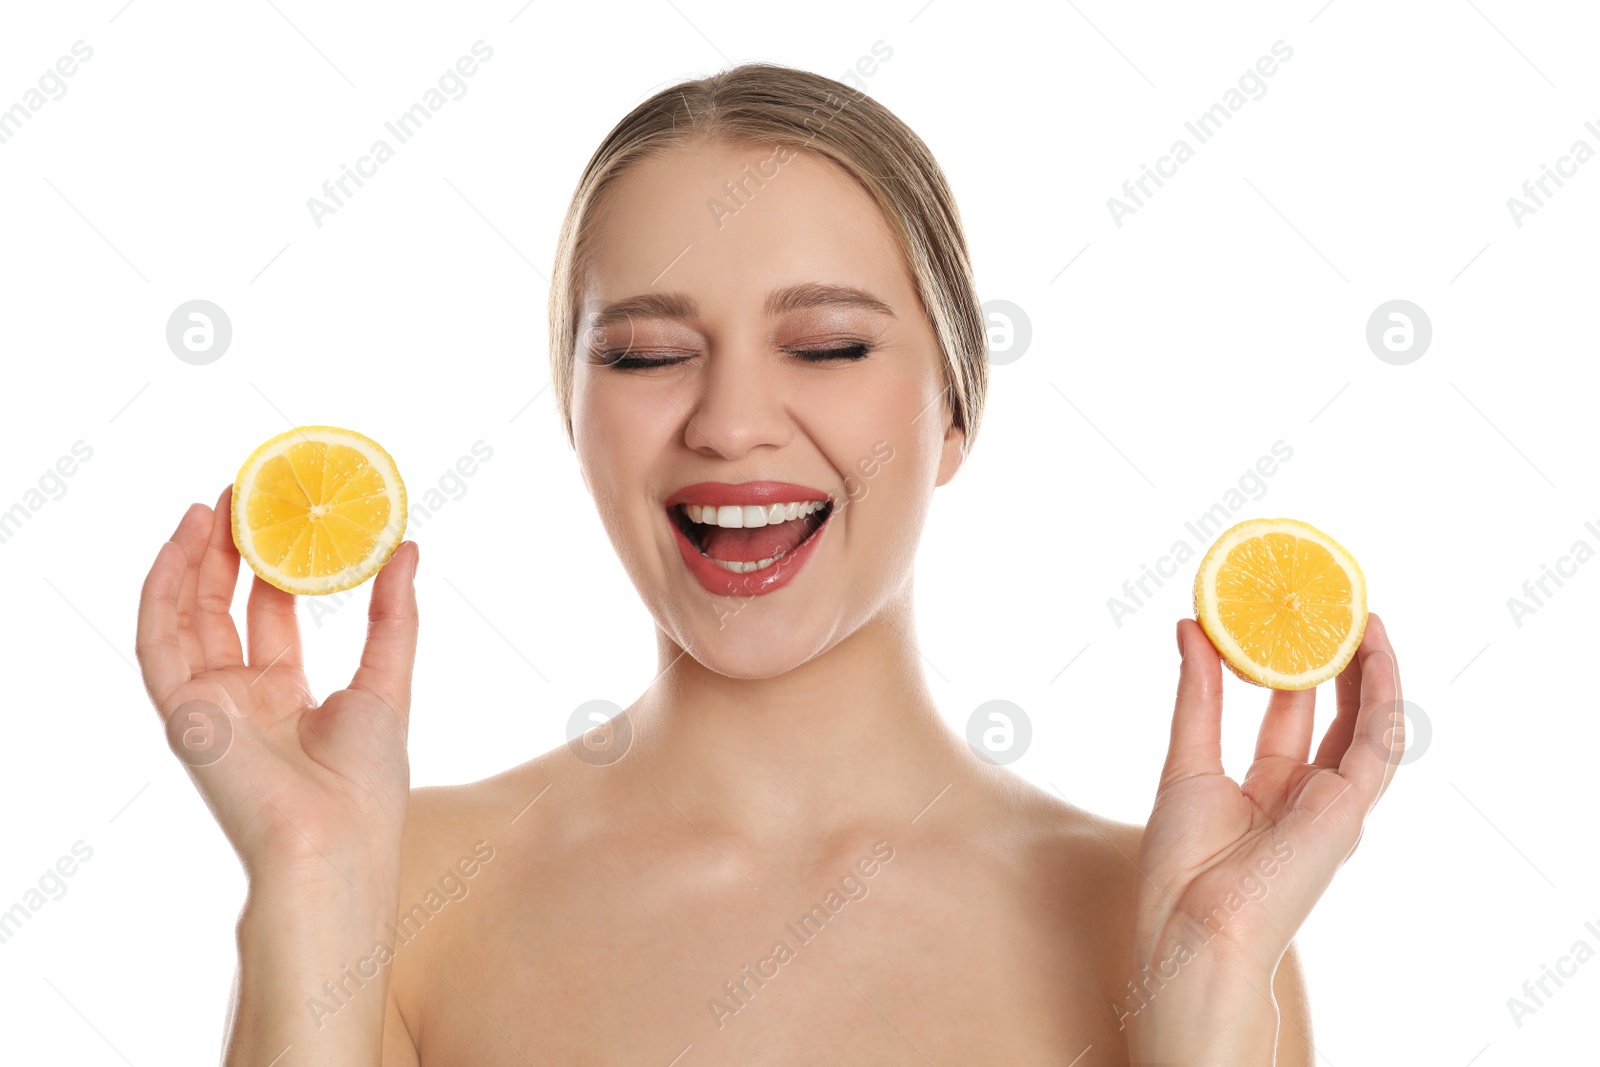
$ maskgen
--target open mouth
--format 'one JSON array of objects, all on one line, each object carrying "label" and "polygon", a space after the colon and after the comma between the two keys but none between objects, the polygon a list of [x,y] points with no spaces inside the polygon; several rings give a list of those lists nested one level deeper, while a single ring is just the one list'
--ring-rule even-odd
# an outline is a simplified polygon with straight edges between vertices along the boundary
[{"label": "open mouth", "polygon": [[829,498],[756,505],[677,504],[668,507],[668,514],[691,545],[712,563],[733,574],[750,574],[766,570],[783,561],[819,531],[834,511],[833,499]]}]

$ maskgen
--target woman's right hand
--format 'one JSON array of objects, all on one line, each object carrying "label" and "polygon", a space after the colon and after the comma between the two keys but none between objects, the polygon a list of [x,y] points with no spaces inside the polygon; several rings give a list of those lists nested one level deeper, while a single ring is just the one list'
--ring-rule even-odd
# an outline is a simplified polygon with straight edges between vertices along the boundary
[{"label": "woman's right hand", "polygon": [[351,684],[318,705],[304,675],[294,596],[254,577],[248,603],[248,659],[230,613],[240,560],[232,538],[230,485],[212,509],[192,504],[169,542],[163,544],[144,582],[138,616],[137,653],[149,697],[167,725],[169,738],[252,879],[313,887],[341,878],[353,886],[397,873],[409,786],[406,740],[418,621],[414,584],[418,547],[404,541],[374,579],[365,648]]}]

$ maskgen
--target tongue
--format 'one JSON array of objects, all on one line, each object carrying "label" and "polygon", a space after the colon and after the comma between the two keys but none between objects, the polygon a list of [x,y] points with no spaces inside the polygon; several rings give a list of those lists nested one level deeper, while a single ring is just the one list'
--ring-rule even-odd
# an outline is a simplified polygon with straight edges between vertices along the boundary
[{"label": "tongue", "polygon": [[793,552],[816,524],[814,518],[809,516],[753,528],[702,527],[706,532],[702,548],[707,556],[729,562],[751,562],[774,557],[781,557]]}]

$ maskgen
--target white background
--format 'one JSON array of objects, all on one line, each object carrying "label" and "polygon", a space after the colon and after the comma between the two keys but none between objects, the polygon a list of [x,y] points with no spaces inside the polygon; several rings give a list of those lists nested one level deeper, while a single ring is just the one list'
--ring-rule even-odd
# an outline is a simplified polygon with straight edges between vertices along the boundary
[{"label": "white background", "polygon": [[[1600,961],[1589,962],[1518,1028],[1505,1002],[1581,939],[1600,950],[1600,870],[1593,839],[1596,708],[1591,683],[1600,562],[1588,562],[1518,627],[1506,602],[1600,523],[1593,465],[1595,243],[1600,161],[1588,163],[1518,228],[1505,202],[1600,121],[1593,9],[1489,0],[1385,5],[1363,0],[1218,6],[1008,3],[725,3],[342,5],[103,0],[95,4],[7,6],[0,29],[0,109],[14,104],[79,39],[94,55],[0,150],[4,411],[0,509],[11,507],[80,439],[94,454],[0,551],[5,667],[0,910],[16,902],[80,839],[94,855],[0,952],[0,1059],[85,1064],[211,1062],[220,1042],[243,879],[234,857],[165,741],[132,662],[136,594],[155,552],[192,500],[211,504],[255,445],[294,424],[333,423],[370,433],[396,456],[415,501],[480,440],[494,450],[460,496],[414,529],[424,623],[411,731],[414,784],[472,781],[562,743],[567,713],[589,698],[629,703],[655,674],[651,624],[607,543],[560,429],[548,388],[544,306],[556,230],[580,168],[611,125],[658,87],[754,58],[840,75],[879,40],[892,49],[867,88],[923,136],[947,171],[962,210],[984,299],[1016,302],[1031,318],[1031,347],[1001,367],[970,464],[937,497],[918,560],[918,645],[953,730],[983,701],[1003,697],[1027,709],[1035,738],[1014,771],[1097,812],[1142,823],[1164,754],[1192,563],[1119,626],[1105,602],[1185,533],[1279,439],[1294,453],[1240,513],[1313,521],[1355,552],[1431,733],[1373,815],[1362,843],[1299,935],[1325,1065],[1591,1062]],[[427,126],[318,229],[305,203],[481,38],[495,53]],[[329,617],[301,616],[318,693],[345,685],[359,655],[369,583]],[[224,307],[235,332],[225,357],[203,368],[180,363],[164,341],[167,316],[196,297]],[[1425,308],[1435,335],[1422,359],[1395,367],[1367,349],[1368,315],[1397,297]],[[1209,143],[1184,130],[1281,39],[1294,53]],[[1182,136],[1196,156],[1118,228],[1105,201]],[[1265,694],[1228,677],[1228,771],[1246,769]]]}]

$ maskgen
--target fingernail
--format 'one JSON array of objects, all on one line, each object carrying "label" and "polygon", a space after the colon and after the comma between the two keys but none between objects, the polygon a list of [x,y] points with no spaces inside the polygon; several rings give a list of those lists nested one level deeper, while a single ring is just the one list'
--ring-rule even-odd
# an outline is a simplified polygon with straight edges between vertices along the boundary
[{"label": "fingernail", "polygon": [[1180,660],[1182,660],[1184,652],[1184,647],[1182,637],[1182,621],[1180,618],[1175,628],[1175,637],[1178,650],[1180,654]]}]

